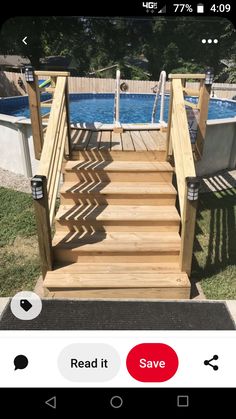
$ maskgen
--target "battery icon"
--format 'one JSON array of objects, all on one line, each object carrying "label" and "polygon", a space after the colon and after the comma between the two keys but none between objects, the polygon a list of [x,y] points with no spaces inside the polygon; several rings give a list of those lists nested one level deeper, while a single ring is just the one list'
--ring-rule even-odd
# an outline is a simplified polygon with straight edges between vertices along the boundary
[{"label": "battery icon", "polygon": [[198,4],[197,5],[197,13],[204,13],[204,4],[200,3]]}]

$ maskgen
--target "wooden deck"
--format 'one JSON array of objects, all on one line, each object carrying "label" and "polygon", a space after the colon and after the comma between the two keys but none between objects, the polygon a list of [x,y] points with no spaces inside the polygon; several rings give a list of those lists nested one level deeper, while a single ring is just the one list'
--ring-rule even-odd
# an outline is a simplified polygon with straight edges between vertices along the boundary
[{"label": "wooden deck", "polygon": [[72,129],[72,134],[73,150],[90,150],[97,149],[101,150],[118,151],[154,151],[152,150],[162,151],[166,150],[166,133],[159,130],[126,130],[121,133],[117,133],[110,130],[97,130],[99,131],[86,130]]}]

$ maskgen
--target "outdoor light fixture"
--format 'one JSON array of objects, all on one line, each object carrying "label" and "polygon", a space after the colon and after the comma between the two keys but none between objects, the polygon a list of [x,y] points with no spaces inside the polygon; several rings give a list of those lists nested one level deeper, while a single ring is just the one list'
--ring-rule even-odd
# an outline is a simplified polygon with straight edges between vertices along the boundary
[{"label": "outdoor light fixture", "polygon": [[199,189],[200,183],[200,179],[197,177],[188,177],[186,178],[187,184],[187,189],[188,189],[187,193],[187,197],[189,201],[194,201],[198,200]]},{"label": "outdoor light fixture", "polygon": [[209,67],[206,71],[205,76],[205,85],[212,85],[214,76],[213,70],[210,68]]},{"label": "outdoor light fixture", "polygon": [[29,81],[29,83],[34,81],[34,70],[33,66],[26,66],[25,69],[25,78],[28,83]]},{"label": "outdoor light fixture", "polygon": [[34,176],[31,180],[31,187],[33,199],[38,200],[43,198],[43,181],[42,176]]}]

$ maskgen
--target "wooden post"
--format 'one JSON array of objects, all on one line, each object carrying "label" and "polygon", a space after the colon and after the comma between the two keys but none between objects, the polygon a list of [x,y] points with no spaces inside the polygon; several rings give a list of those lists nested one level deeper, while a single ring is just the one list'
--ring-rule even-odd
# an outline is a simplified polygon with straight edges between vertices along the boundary
[{"label": "wooden post", "polygon": [[182,219],[181,240],[180,265],[181,271],[186,272],[189,276],[191,273],[191,268],[192,262],[193,250],[195,231],[196,218],[197,206],[198,202],[197,200],[193,201],[189,201],[187,198],[187,184],[185,188],[183,215]]},{"label": "wooden post", "polygon": [[34,204],[38,237],[39,250],[41,262],[41,266],[43,278],[44,278],[48,270],[52,270],[53,264],[52,241],[51,234],[51,230],[49,218],[48,194],[47,191],[47,178],[44,176],[40,176],[41,181],[42,179],[43,197],[40,199],[34,199]]},{"label": "wooden post", "polygon": [[169,160],[168,159],[173,153],[171,141],[171,127],[172,121],[173,103],[173,89],[172,80],[171,82],[170,91],[169,108],[168,121],[167,130],[167,134],[166,139],[167,137],[166,146],[166,153],[165,160]]},{"label": "wooden post", "polygon": [[206,131],[206,123],[208,115],[208,110],[210,97],[211,89],[211,85],[207,85],[202,83],[200,88],[199,107],[200,111],[198,129],[197,136],[195,146],[195,150],[197,159],[200,159],[202,156],[203,150]]},{"label": "wooden post", "polygon": [[57,76],[50,76],[51,82],[51,87],[54,88],[55,88],[57,80]]},{"label": "wooden post", "polygon": [[30,113],[32,129],[32,133],[34,146],[35,159],[39,160],[40,158],[43,145],[43,130],[40,109],[40,95],[38,85],[38,76],[34,75],[34,82],[27,82],[27,86],[29,102]]},{"label": "wooden post", "polygon": [[67,133],[67,139],[65,147],[65,153],[70,159],[71,155],[71,150],[72,146],[71,141],[71,133],[70,116],[69,99],[68,82],[68,78],[66,79],[65,94],[65,99],[66,115]]}]

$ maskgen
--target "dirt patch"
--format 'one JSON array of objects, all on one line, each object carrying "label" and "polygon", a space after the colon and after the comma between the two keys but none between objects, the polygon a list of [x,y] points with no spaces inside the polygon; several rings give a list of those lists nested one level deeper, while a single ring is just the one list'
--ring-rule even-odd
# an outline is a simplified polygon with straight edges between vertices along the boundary
[{"label": "dirt patch", "polygon": [[17,174],[4,169],[0,168],[0,185],[3,187],[26,193],[31,193],[30,180],[30,179],[20,174]]},{"label": "dirt patch", "polygon": [[33,237],[26,237],[28,238],[17,236],[12,245],[7,245],[2,248],[5,252],[10,252],[12,253],[16,256],[21,256],[25,259],[29,259],[31,260],[34,258],[38,257],[39,254],[38,249],[38,243],[37,238]]}]

